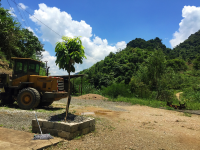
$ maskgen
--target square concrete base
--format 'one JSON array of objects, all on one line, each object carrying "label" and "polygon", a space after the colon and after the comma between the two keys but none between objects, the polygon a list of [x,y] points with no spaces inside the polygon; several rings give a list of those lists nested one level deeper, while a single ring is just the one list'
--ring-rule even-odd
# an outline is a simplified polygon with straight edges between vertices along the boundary
[{"label": "square concrete base", "polygon": [[[44,119],[38,119],[39,124],[41,128],[43,134],[45,134],[50,133],[51,135],[67,139],[68,140],[70,140],[74,138],[79,135],[83,135],[95,130],[95,119],[93,118],[87,118],[85,121],[77,123],[54,122],[48,121]],[[40,130],[37,122],[36,119],[33,119],[32,122],[32,132],[36,133],[40,133]]]}]

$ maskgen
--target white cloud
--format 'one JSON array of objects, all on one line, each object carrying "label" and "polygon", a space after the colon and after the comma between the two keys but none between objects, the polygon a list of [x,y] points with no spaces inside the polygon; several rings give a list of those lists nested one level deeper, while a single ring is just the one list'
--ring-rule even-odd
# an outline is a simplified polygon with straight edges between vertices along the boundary
[{"label": "white cloud", "polygon": [[[79,21],[76,21],[72,19],[71,15],[55,7],[49,7],[42,3],[43,4],[39,4],[39,9],[34,11],[34,14],[29,18],[38,25],[38,30],[35,31],[40,32],[41,32],[42,36],[41,37],[44,41],[48,41],[55,47],[56,42],[61,41],[61,36],[69,36],[67,37],[81,36],[81,40],[84,47],[85,47],[85,51],[87,59],[83,59],[83,64],[79,64],[75,65],[76,67],[76,72],[78,72],[82,70],[90,67],[95,63],[103,59],[111,52],[116,52],[118,47],[119,48],[123,48],[127,47],[125,41],[119,42],[114,46],[112,46],[108,45],[108,43],[107,39],[102,39],[94,34],[92,34],[92,27],[83,20]],[[54,65],[52,75],[55,73],[56,74],[61,73],[58,68]],[[51,65],[55,64],[55,60],[56,60],[55,56],[51,56],[49,55],[47,56],[52,58],[54,59],[49,59]],[[45,24],[49,26],[47,27],[44,25]],[[44,24],[40,22],[41,20]],[[48,29],[51,28],[52,30]],[[51,31],[54,30],[55,32]]]},{"label": "white cloud", "polygon": [[179,31],[176,31],[173,35],[173,39],[170,40],[170,43],[172,47],[173,48],[185,40],[192,34],[193,34],[199,30],[200,28],[200,7],[192,6],[184,6],[184,8],[182,10],[182,16],[183,18],[179,24]]},{"label": "white cloud", "polygon": [[33,35],[37,37],[38,37],[35,33],[33,29],[30,27],[24,27],[27,29],[32,32],[33,32]]},{"label": "white cloud", "polygon": [[26,6],[22,3],[17,4],[20,5],[18,7],[23,10],[27,9],[29,7],[27,6]]},{"label": "white cloud", "polygon": [[126,42],[124,41],[120,41],[122,42],[118,42],[116,45],[116,48],[119,49],[124,49],[126,46]]},{"label": "white cloud", "polygon": [[[59,69],[58,65],[56,65],[55,60],[56,62],[56,58],[55,56],[51,56],[48,51],[43,51],[45,52],[42,52],[43,57],[42,60],[43,62],[48,61],[47,63],[47,67],[51,66],[50,67],[49,72],[52,76],[55,75],[68,75],[68,72],[62,69]],[[75,73],[80,72],[76,70],[76,71]],[[73,74],[74,74],[74,73],[70,73]]]},{"label": "white cloud", "polygon": [[38,28],[35,28],[35,29],[37,33],[41,33]]},{"label": "white cloud", "polygon": [[13,16],[16,17],[18,16],[14,13],[15,11],[13,7],[10,7],[9,13]]},{"label": "white cloud", "polygon": [[51,73],[51,75],[57,75],[62,74],[60,75],[66,74],[67,76],[67,71],[59,70],[57,65],[56,67],[55,60],[56,62],[56,57],[50,55],[48,51],[43,51],[45,52],[42,52],[43,57],[42,61],[45,62],[43,61],[48,61],[47,64],[48,68],[50,65],[49,73]]}]

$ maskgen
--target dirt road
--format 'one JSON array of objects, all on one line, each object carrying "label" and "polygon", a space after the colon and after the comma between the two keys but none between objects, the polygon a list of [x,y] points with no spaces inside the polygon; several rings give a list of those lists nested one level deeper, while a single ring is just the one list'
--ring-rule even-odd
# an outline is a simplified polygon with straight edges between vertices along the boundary
[{"label": "dirt road", "polygon": [[59,148],[64,149],[80,150],[87,149],[122,150],[127,149],[131,150],[135,149],[140,150],[140,149],[149,150],[151,149],[156,150],[193,150],[199,150],[200,146],[200,115],[189,115],[179,112],[157,108],[153,108],[146,106],[133,105],[131,106],[115,106],[128,111],[114,111],[96,106],[74,106],[69,109],[77,114],[85,112],[94,112],[92,116],[96,118],[96,131],[94,132],[70,141],[66,141],[58,146],[54,146],[54,150]]}]

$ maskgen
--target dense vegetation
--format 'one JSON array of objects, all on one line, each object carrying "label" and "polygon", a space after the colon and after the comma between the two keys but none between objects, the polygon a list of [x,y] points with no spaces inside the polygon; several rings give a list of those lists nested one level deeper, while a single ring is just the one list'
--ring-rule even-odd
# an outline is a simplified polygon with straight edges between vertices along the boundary
[{"label": "dense vegetation", "polygon": [[[43,45],[33,33],[27,29],[21,28],[21,27],[20,23],[16,21],[14,17],[12,17],[8,10],[7,10],[2,7],[0,7],[0,55],[0,59],[6,58],[5,59],[12,63],[11,58],[12,57],[16,57],[31,58],[35,60],[41,60],[42,56],[42,51],[44,51],[43,46]],[[44,69],[45,65],[43,62],[42,65],[40,73],[42,75],[44,75]]]},{"label": "dense vegetation", "polygon": [[[150,99],[165,101],[176,101],[175,94],[180,91],[183,91],[182,102],[199,103],[200,101],[200,77],[199,79],[200,71],[200,58],[199,54],[200,46],[200,30],[192,35],[184,42],[175,47],[174,49],[166,48],[166,46],[162,44],[162,40],[157,37],[148,41],[138,38],[129,42],[126,47],[121,51],[115,54],[111,52],[105,59],[95,64],[91,67],[80,72],[79,74],[87,74],[83,79],[84,86],[89,88],[84,88],[85,93],[90,93],[93,89],[93,93],[97,93],[101,94],[106,95],[115,99],[119,97]],[[76,84],[80,84],[80,79],[74,81]]]}]

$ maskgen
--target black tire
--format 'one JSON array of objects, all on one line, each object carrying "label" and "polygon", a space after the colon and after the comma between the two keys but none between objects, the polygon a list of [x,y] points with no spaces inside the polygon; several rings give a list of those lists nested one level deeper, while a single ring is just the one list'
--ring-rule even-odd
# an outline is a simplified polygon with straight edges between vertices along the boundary
[{"label": "black tire", "polygon": [[19,93],[17,98],[18,106],[22,109],[29,110],[34,108],[38,106],[35,105],[38,105],[40,102],[40,95],[38,91],[36,89],[32,88],[24,88],[26,89],[22,89]]},{"label": "black tire", "polygon": [[37,106],[39,107],[50,106],[54,101],[50,102],[39,102],[41,103]]},{"label": "black tire", "polygon": [[1,99],[1,104],[4,105],[11,105],[15,102],[14,98],[10,95],[6,93],[0,93],[2,94]]},{"label": "black tire", "polygon": [[40,101],[41,97],[40,94],[36,89],[32,88],[29,88],[34,91],[36,95],[39,99],[40,100],[37,100],[34,106],[34,108],[38,107],[38,104],[39,106],[41,99]]}]

